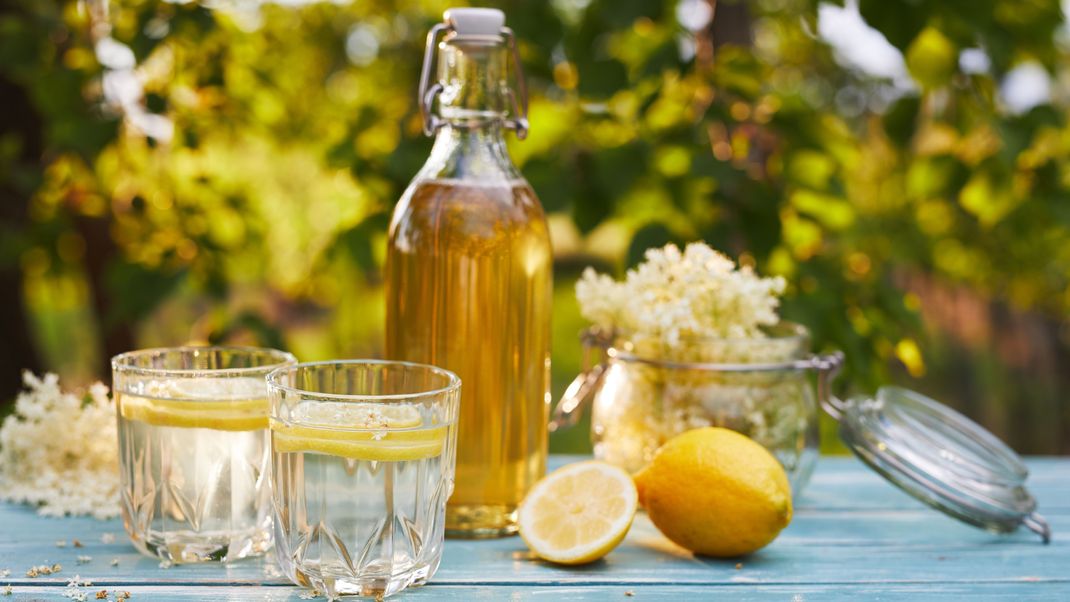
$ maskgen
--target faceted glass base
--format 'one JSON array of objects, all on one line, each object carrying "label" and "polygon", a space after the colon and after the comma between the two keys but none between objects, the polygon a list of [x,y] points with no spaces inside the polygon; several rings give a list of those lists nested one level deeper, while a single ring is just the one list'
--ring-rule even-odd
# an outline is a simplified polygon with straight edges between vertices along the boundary
[{"label": "faceted glass base", "polygon": [[144,534],[144,539],[139,538],[129,527],[127,530],[135,547],[142,553],[175,564],[205,562],[228,562],[261,555],[271,548],[272,540],[268,527],[264,524],[264,528],[253,529],[242,532],[224,533],[214,533],[173,531],[164,533],[151,530]]},{"label": "faceted glass base", "polygon": [[[268,461],[265,429],[231,431],[216,429],[157,425],[120,416],[118,421],[120,458],[123,482],[121,493],[124,526],[133,544],[144,554],[174,563],[223,562],[259,555],[270,549],[272,540],[269,492],[265,472]],[[119,403],[129,403],[128,395]]]},{"label": "faceted glass base", "polygon": [[287,576],[296,584],[316,591],[330,599],[334,599],[340,596],[356,596],[367,597],[379,600],[397,593],[408,587],[417,587],[425,584],[437,569],[441,557],[437,557],[429,564],[411,566],[399,573],[395,569],[392,575],[391,568],[385,564],[378,571],[373,564],[366,567],[364,572],[356,576],[348,567],[339,565],[308,563],[301,565],[289,565],[282,568],[290,571]]}]

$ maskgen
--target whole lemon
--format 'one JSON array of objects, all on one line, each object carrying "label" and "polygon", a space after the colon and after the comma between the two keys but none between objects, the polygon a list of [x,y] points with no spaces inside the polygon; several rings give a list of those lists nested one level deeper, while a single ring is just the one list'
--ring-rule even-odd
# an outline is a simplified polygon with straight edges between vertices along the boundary
[{"label": "whole lemon", "polygon": [[640,502],[645,507],[650,519],[664,535],[677,544],[698,554],[719,557],[730,557],[748,554],[769,544],[791,520],[792,506],[790,486],[785,472],[777,460],[762,446],[744,435],[724,428],[707,427],[688,431],[673,438],[659,448],[650,464],[635,476]]}]

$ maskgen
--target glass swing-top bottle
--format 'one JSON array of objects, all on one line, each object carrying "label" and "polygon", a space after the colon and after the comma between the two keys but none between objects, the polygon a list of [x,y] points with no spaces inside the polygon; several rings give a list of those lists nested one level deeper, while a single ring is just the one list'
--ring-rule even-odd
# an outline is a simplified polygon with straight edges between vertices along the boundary
[{"label": "glass swing-top bottle", "polygon": [[[502,134],[510,128],[523,140],[527,131],[525,87],[512,31],[504,27],[504,13],[493,9],[450,9],[429,34],[418,95],[426,134],[436,136],[431,154],[396,206],[390,226],[387,261],[387,353],[390,358],[432,364],[454,371],[462,380],[455,487],[447,508],[446,533],[462,537],[492,537],[516,531],[516,509],[527,491],[545,472],[549,402],[550,332],[552,285],[552,252],[543,210],[533,191],[511,161]],[[517,94],[509,87],[507,70],[511,57],[516,66]],[[430,82],[437,54],[437,83]]]}]

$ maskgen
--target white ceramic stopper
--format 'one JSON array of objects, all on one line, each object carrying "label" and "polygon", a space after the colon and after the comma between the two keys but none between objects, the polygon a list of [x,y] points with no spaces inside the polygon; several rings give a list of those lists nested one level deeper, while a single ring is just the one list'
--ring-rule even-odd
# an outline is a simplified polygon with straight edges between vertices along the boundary
[{"label": "white ceramic stopper", "polygon": [[493,36],[498,35],[505,22],[505,15],[501,10],[490,8],[449,8],[444,13],[444,21],[450,24],[457,34],[464,36],[470,35],[477,36]]}]

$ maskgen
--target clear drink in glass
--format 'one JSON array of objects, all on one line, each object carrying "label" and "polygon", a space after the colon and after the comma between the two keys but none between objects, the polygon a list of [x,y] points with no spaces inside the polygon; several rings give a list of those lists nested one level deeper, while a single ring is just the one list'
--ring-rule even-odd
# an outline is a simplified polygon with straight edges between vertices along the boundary
[{"label": "clear drink in glass", "polygon": [[446,502],[453,490],[460,379],[448,371],[421,364],[369,360],[304,364],[279,369],[267,377],[271,401],[272,482],[276,555],[280,568],[293,582],[331,597],[350,594],[381,598],[427,581],[438,568],[443,548]]},{"label": "clear drink in glass", "polygon": [[271,545],[269,493],[267,489],[268,450],[267,446],[268,406],[265,377],[272,369],[297,362],[291,354],[269,349],[225,347],[188,347],[135,351],[114,357],[112,363],[118,425],[123,523],[135,547],[144,554],[175,563],[235,560],[264,553]]}]

